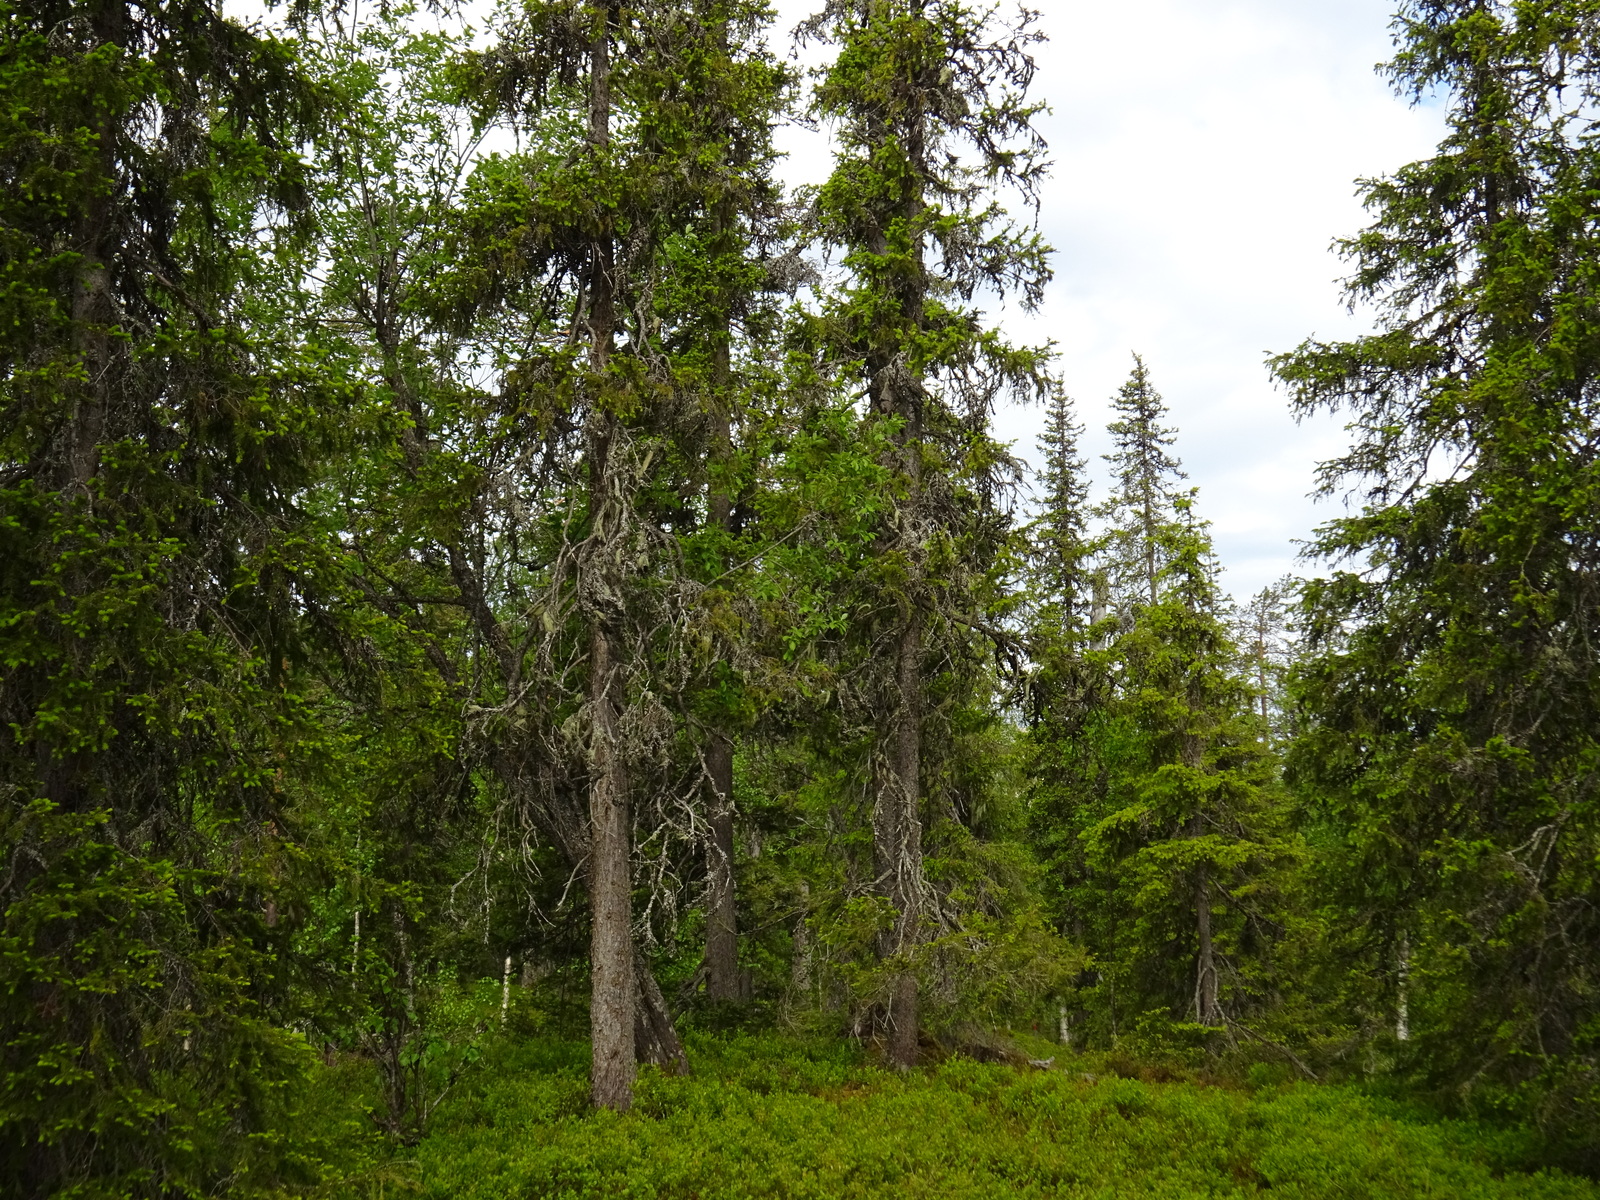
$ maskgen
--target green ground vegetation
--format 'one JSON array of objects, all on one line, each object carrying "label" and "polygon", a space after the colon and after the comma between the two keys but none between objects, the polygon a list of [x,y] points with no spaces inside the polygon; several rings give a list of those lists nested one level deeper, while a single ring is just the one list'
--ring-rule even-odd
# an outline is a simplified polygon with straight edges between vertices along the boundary
[{"label": "green ground vegetation", "polygon": [[581,1041],[534,1033],[488,1045],[479,1067],[439,1109],[429,1135],[404,1157],[374,1133],[362,1108],[379,1106],[367,1065],[351,1058],[320,1069],[323,1098],[314,1114],[322,1131],[342,1130],[330,1149],[328,1192],[334,1195],[625,1200],[708,1197],[849,1200],[895,1197],[985,1198],[1240,1197],[1268,1194],[1307,1200],[1424,1197],[1458,1200],[1591,1200],[1600,1190],[1593,1182],[1540,1168],[1528,1133],[1448,1119],[1370,1089],[1302,1082],[1291,1068],[1259,1064],[1245,1076],[1225,1079],[1175,1055],[1071,1053],[1020,1030],[989,1043],[1054,1060],[1045,1068],[946,1054],[912,1073],[891,1072],[850,1042],[759,1033],[690,1033],[686,1040],[697,1069],[687,1078],[645,1071],[629,1114],[593,1110],[588,1101],[588,1047]]}]

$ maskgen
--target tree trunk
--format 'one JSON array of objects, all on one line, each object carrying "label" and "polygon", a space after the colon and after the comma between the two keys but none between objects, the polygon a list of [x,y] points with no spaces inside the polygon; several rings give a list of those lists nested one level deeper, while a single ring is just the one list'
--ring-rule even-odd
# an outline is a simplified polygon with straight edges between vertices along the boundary
[{"label": "tree trunk", "polygon": [[[1104,572],[1097,572],[1094,576],[1092,586],[1091,627],[1096,626],[1106,618],[1109,604],[1109,585]],[[1104,650],[1108,643],[1108,636],[1102,631],[1093,639],[1093,649]]]},{"label": "tree trunk", "polygon": [[[897,650],[897,685],[899,693],[894,732],[894,762],[879,790],[874,812],[874,845],[877,871],[884,893],[897,914],[885,948],[889,954],[906,954],[913,949],[920,935],[922,863],[920,804],[922,622],[914,609],[906,615]],[[916,976],[909,971],[898,975],[892,984],[888,1015],[888,1060],[903,1070],[917,1063],[918,989]]]},{"label": "tree trunk", "polygon": [[[590,768],[589,791],[590,844],[592,1095],[594,1106],[623,1110],[630,1106],[635,1075],[636,954],[631,931],[631,818],[625,764],[617,739],[624,669],[614,623],[622,619],[621,555],[615,542],[626,535],[626,499],[614,495],[613,453],[620,430],[616,415],[604,408],[600,381],[606,371],[614,333],[614,249],[609,225],[597,233],[591,246],[589,278],[589,333],[595,400],[588,419],[587,452],[590,482],[590,531],[579,569],[579,590],[590,624],[589,703]],[[590,142],[595,153],[603,154],[609,145],[610,86],[609,65],[610,7],[590,47]]]},{"label": "tree trunk", "polygon": [[1194,1002],[1198,1023],[1208,1026],[1215,1026],[1221,1023],[1218,1001],[1218,984],[1211,926],[1211,903],[1207,868],[1201,866],[1195,892],[1198,939],[1195,997]]},{"label": "tree trunk", "polygon": [[[123,343],[110,332],[118,320],[110,267],[119,247],[115,223],[116,129],[110,107],[102,111],[96,131],[104,187],[93,189],[78,224],[73,250],[79,255],[72,274],[71,313],[74,348],[82,358],[84,381],[72,384],[73,400],[70,421],[59,450],[55,481],[60,490],[82,492],[97,472],[99,446],[104,437],[111,388],[119,373],[115,367]],[[88,15],[96,43],[121,47],[126,41],[126,7],[120,2],[96,4]]]},{"label": "tree trunk", "polygon": [[1396,1025],[1396,1039],[1404,1043],[1410,1039],[1409,1014],[1409,963],[1410,957],[1408,937],[1402,936],[1398,952],[1398,975]]},{"label": "tree trunk", "polygon": [[796,997],[805,997],[811,992],[813,984],[811,961],[810,934],[808,925],[810,892],[808,884],[802,881],[800,885],[802,906],[793,929],[791,967],[791,990]]},{"label": "tree trunk", "polygon": [[733,871],[734,845],[734,814],[732,802],[732,744],[722,733],[713,733],[706,751],[706,764],[709,777],[710,807],[709,817],[710,839],[707,851],[708,886],[706,952],[707,996],[715,1001],[735,1001],[743,998],[743,981],[738,962],[736,898]]},{"label": "tree trunk", "polygon": [[[709,842],[707,848],[707,926],[705,954],[708,998],[718,1002],[744,999],[745,987],[738,961],[737,912],[734,873],[733,744],[725,731],[712,731],[705,753],[708,784]],[[712,476],[708,499],[708,524],[725,535],[732,530],[732,503],[723,474],[731,458],[730,328],[725,327],[712,349]],[[724,210],[719,213],[719,248],[732,222]]]},{"label": "tree trunk", "polygon": [[615,667],[610,633],[598,623],[591,639],[590,690],[592,754],[590,792],[591,841],[589,883],[591,914],[591,965],[592,1093],[595,1106],[624,1110],[630,1106],[635,1072],[635,952],[631,930],[630,817],[626,778],[616,743]]},{"label": "tree trunk", "polygon": [[634,947],[634,976],[636,981],[634,1042],[637,1061],[651,1063],[674,1075],[686,1075],[690,1071],[685,1051],[675,1029],[669,1007],[642,953]]},{"label": "tree trunk", "polygon": [[[910,954],[921,938],[921,903],[924,884],[920,813],[923,623],[921,603],[927,598],[920,578],[924,547],[922,526],[923,380],[906,376],[910,340],[898,344],[874,346],[868,353],[869,386],[875,410],[902,423],[895,441],[907,487],[906,502],[886,543],[904,556],[910,574],[898,599],[900,623],[894,652],[891,725],[886,740],[889,761],[880,767],[873,813],[874,861],[881,892],[895,912],[893,927],[879,943],[884,957]],[[901,193],[867,239],[872,253],[883,256],[889,252],[888,229],[897,221],[915,232],[911,250],[912,264],[889,284],[906,340],[923,331],[928,283],[924,261],[925,233],[920,227],[924,212],[930,115],[922,108],[914,87],[910,104],[893,129],[870,119],[868,138],[875,144],[901,139],[908,168],[901,180]],[[918,1063],[918,984],[915,974],[905,970],[892,980],[888,999],[886,1055],[892,1066],[906,1070]]]}]

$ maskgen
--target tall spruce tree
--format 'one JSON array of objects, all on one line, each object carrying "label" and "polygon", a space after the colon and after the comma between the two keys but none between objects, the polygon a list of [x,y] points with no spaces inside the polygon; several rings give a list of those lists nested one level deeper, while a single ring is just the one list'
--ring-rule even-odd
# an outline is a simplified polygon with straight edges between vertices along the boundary
[{"label": "tall spruce tree", "polygon": [[1158,603],[1158,580],[1166,560],[1163,532],[1170,523],[1172,502],[1179,494],[1173,485],[1185,478],[1180,461],[1168,453],[1176,432],[1161,425],[1168,412],[1159,393],[1153,388],[1143,359],[1135,353],[1132,373],[1112,400],[1119,417],[1107,426],[1116,447],[1106,458],[1113,470],[1116,483],[1100,514],[1110,522],[1108,557],[1120,601],[1126,606]]},{"label": "tall spruce tree", "polygon": [[[465,59],[456,79],[484,119],[516,129],[524,150],[480,161],[435,244],[424,244],[412,309],[461,346],[432,402],[453,422],[430,437],[411,473],[433,488],[450,520],[421,520],[488,652],[487,688],[473,733],[519,813],[544,834],[587,885],[591,934],[593,1096],[599,1106],[628,1107],[635,1056],[682,1070],[686,1060],[660,990],[633,940],[635,826],[658,846],[706,827],[706,792],[719,835],[732,832],[726,768],[730,713],[716,701],[718,661],[695,648],[711,632],[705,583],[731,556],[729,498],[735,482],[729,444],[739,393],[733,334],[766,276],[747,248],[771,196],[766,139],[784,80],[763,49],[764,9],[745,5],[590,7],[534,3],[506,10],[495,49]],[[674,754],[685,713],[694,713],[692,781],[686,796]],[[487,395],[472,379],[478,363],[491,364],[499,392]],[[692,545],[677,537],[699,505],[707,520]],[[726,889],[731,854],[713,838],[712,860]],[[429,429],[437,414],[412,409],[411,429]],[[733,933],[727,892],[717,912]]]},{"label": "tall spruce tree", "polygon": [[968,307],[978,292],[1016,290],[1026,308],[1036,305],[1047,277],[1046,248],[1035,233],[1011,225],[993,197],[1008,185],[1030,199],[1045,167],[1033,119],[1040,107],[1026,97],[1033,77],[1031,14],[1022,11],[1013,27],[948,0],[835,0],[806,29],[839,47],[814,90],[813,112],[832,127],[836,141],[835,170],[816,198],[816,217],[824,241],[840,252],[847,278],[830,298],[828,314],[840,356],[860,363],[867,410],[890,430],[894,510],[881,531],[875,603],[869,626],[875,664],[869,707],[884,715],[871,757],[874,875],[894,917],[879,946],[884,959],[906,961],[885,998],[890,1060],[904,1068],[917,1059],[918,980],[907,959],[925,935],[928,918],[923,853],[927,680],[944,642],[975,619],[970,554],[995,543],[995,477],[1004,461],[987,438],[987,417],[996,398],[1007,392],[1036,396],[1048,388],[1045,352],[1011,348]]},{"label": "tall spruce tree", "polygon": [[310,364],[296,361],[291,332],[260,325],[258,301],[277,283],[270,257],[297,237],[307,171],[294,150],[316,129],[321,103],[289,42],[238,25],[212,4],[95,2],[8,4],[0,15],[0,274],[6,317],[0,337],[0,941],[0,1172],[11,1195],[191,1195],[272,1182],[270,1112],[295,1061],[292,1038],[272,1028],[272,954],[284,947],[272,865],[294,832],[287,799],[318,738],[304,718],[303,632],[324,559],[320,535],[297,508],[333,415]]},{"label": "tall spruce tree", "polygon": [[1322,490],[1352,489],[1361,509],[1322,527],[1312,549],[1341,568],[1308,586],[1304,618],[1310,653],[1295,686],[1308,725],[1293,753],[1294,773],[1342,850],[1327,861],[1329,885],[1356,935],[1373,1028],[1389,1028],[1409,944],[1411,1060],[1439,1082],[1523,1099],[1595,1157],[1598,995],[1592,947],[1600,935],[1600,805],[1596,799],[1600,529],[1594,382],[1600,359],[1594,280],[1600,237],[1592,197],[1600,156],[1590,130],[1600,83],[1600,21],[1589,4],[1504,5],[1462,0],[1403,4],[1390,76],[1403,95],[1443,98],[1449,129],[1435,156],[1363,185],[1373,224],[1341,245],[1354,264],[1348,297],[1374,305],[1378,331],[1345,343],[1308,342],[1273,362],[1301,414],[1347,409],[1355,439],[1348,453],[1322,466]]},{"label": "tall spruce tree", "polygon": [[1042,491],[1039,514],[1030,527],[1028,539],[1034,637],[1057,636],[1069,641],[1082,631],[1093,614],[1094,580],[1090,564],[1091,554],[1089,488],[1079,444],[1083,432],[1070,397],[1058,389],[1051,395],[1037,448],[1043,462],[1037,476]]},{"label": "tall spruce tree", "polygon": [[[1089,485],[1078,443],[1083,433],[1070,398],[1060,389],[1051,398],[1043,432],[1038,440],[1040,512],[1027,529],[1028,572],[1027,647],[1032,667],[1025,695],[1031,755],[1028,768],[1028,833],[1035,851],[1048,866],[1047,889],[1055,917],[1080,944],[1086,935],[1081,913],[1072,918],[1066,896],[1070,881],[1082,879],[1083,852],[1076,815],[1094,789],[1095,760],[1080,735],[1104,701],[1107,680],[1101,662],[1088,652],[1096,646],[1096,598],[1105,588],[1094,561],[1095,542],[1090,533]],[[1063,1014],[1065,1033],[1076,1014]]]},{"label": "tall spruce tree", "polygon": [[1111,424],[1115,489],[1099,511],[1112,522],[1098,540],[1098,568],[1117,581],[1121,613],[1081,640],[1073,659],[1076,685],[1047,692],[1035,725],[1033,837],[1057,876],[1063,921],[1090,949],[1098,981],[1081,999],[1084,1012],[1105,1036],[1152,1009],[1211,1028],[1242,1018],[1268,990],[1261,966],[1273,925],[1273,878],[1285,855],[1272,764],[1257,735],[1249,689],[1236,672],[1237,653],[1223,617],[1209,537],[1194,515],[1194,493],[1175,490],[1178,462],[1168,451],[1175,438],[1143,363],[1136,359],[1134,373],[1114,400],[1121,417]]},{"label": "tall spruce tree", "polygon": [[[687,7],[700,33],[679,60],[663,62],[657,104],[676,104],[688,178],[663,218],[662,238],[668,263],[654,298],[678,387],[698,395],[704,422],[699,457],[684,463],[688,475],[704,487],[703,515],[696,533],[684,536],[685,558],[708,585],[700,600],[701,624],[715,643],[715,662],[697,693],[699,732],[694,741],[703,765],[705,792],[706,995],[715,1002],[745,999],[749,978],[739,965],[734,862],[733,766],[737,731],[749,725],[753,704],[738,665],[748,657],[749,619],[738,603],[743,561],[760,556],[748,535],[751,449],[739,444],[741,431],[753,440],[758,393],[771,386],[770,367],[764,360],[780,327],[772,297],[785,283],[772,252],[781,235],[780,191],[772,176],[774,123],[789,103],[791,80],[765,49],[766,8],[743,0],[714,0]],[[744,512],[734,511],[743,493]]]}]

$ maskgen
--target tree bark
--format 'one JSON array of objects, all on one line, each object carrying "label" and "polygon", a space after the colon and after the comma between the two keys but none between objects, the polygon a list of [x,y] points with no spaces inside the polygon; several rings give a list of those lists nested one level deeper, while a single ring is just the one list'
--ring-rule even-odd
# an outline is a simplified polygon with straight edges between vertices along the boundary
[{"label": "tree bark", "polygon": [[808,927],[810,894],[808,884],[802,880],[800,885],[802,906],[794,924],[792,940],[791,975],[791,991],[799,998],[809,994],[813,985],[811,962],[810,932]]},{"label": "tree bark", "polygon": [[630,816],[626,776],[616,742],[617,709],[615,691],[616,666],[609,631],[597,623],[591,641],[591,755],[590,808],[591,840],[589,882],[591,917],[591,963],[592,1095],[595,1106],[624,1110],[630,1106],[635,1072],[635,952],[631,930]]},{"label": "tree bark", "polygon": [[[604,408],[600,383],[607,369],[614,332],[614,247],[609,222],[604,223],[591,244],[589,267],[589,318],[590,364],[595,396],[586,432],[590,490],[590,531],[579,569],[579,595],[589,623],[589,886],[591,913],[591,966],[592,1100],[595,1106],[623,1110],[630,1106],[636,1070],[635,1022],[637,978],[631,928],[631,821],[626,770],[617,734],[624,681],[616,627],[622,618],[621,554],[616,540],[626,536],[625,500],[615,494],[613,453],[620,430],[617,416]],[[608,5],[591,46],[589,136],[593,152],[602,156],[609,147],[611,9]]]},{"label": "tree bark", "polygon": [[1403,1042],[1410,1040],[1409,1009],[1409,968],[1410,954],[1408,937],[1403,935],[1398,950],[1398,975],[1396,1021],[1396,1040]]},{"label": "tree bark", "polygon": [[[707,846],[707,928],[706,939],[707,997],[715,1001],[734,1001],[744,998],[744,980],[738,964],[737,913],[734,873],[733,743],[724,730],[712,731],[705,752],[708,781],[709,842]],[[711,379],[713,414],[711,456],[712,476],[708,499],[708,524],[722,535],[732,531],[732,503],[724,476],[731,454],[731,414],[730,317],[724,312],[725,322],[712,349]],[[731,220],[724,207],[719,214],[719,249],[726,240]]]},{"label": "tree bark", "polygon": [[737,914],[733,868],[734,848],[734,814],[732,802],[732,743],[726,736],[719,732],[712,734],[706,750],[706,765],[709,778],[709,815],[710,837],[707,849],[707,927],[705,956],[707,971],[707,997],[717,1001],[735,1001],[743,998],[743,979],[738,965]]},{"label": "tree bark", "polygon": [[[85,379],[72,385],[71,415],[57,453],[53,483],[61,491],[82,492],[97,472],[99,446],[104,438],[112,385],[118,373],[121,342],[111,334],[118,318],[110,266],[119,249],[115,205],[117,135],[110,107],[102,111],[96,131],[103,187],[93,189],[77,225],[73,248],[78,257],[72,276],[70,308],[74,349],[81,358]],[[126,41],[126,7],[120,2],[94,4],[89,16],[95,44],[123,46]]]},{"label": "tree bark", "polygon": [[[899,694],[895,721],[892,769],[880,787],[874,811],[874,847],[878,877],[897,916],[885,947],[890,956],[909,953],[920,937],[922,874],[920,798],[922,624],[914,609],[906,615],[897,646],[896,681]],[[917,1064],[918,986],[915,974],[906,970],[892,982],[889,1005],[887,1056],[892,1065],[905,1069]]]},{"label": "tree bark", "polygon": [[1222,1024],[1218,1002],[1218,984],[1211,926],[1211,904],[1207,867],[1201,865],[1195,893],[1198,941],[1195,994],[1194,1004],[1198,1022],[1203,1025],[1214,1026]]},{"label": "tree bark", "polygon": [[651,1063],[674,1075],[689,1074],[688,1060],[680,1038],[677,1034],[669,1007],[642,953],[634,947],[634,975],[636,983],[634,1044],[637,1061]]}]

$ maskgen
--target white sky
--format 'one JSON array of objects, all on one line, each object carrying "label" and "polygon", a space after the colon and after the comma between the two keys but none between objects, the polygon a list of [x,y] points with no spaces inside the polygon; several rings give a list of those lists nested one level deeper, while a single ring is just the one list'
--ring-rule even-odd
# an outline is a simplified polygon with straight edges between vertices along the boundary
[{"label": "white sky", "polygon": [[[1291,349],[1308,336],[1331,337],[1362,331],[1365,319],[1345,313],[1336,280],[1345,272],[1329,244],[1365,224],[1353,183],[1431,154],[1444,129],[1438,108],[1412,109],[1372,69],[1390,56],[1390,0],[1031,0],[1050,43],[1040,50],[1036,93],[1054,110],[1042,123],[1056,166],[1045,191],[1042,230],[1057,250],[1055,280],[1039,316],[1007,322],[1017,340],[1055,339],[1061,350],[1060,368],[1086,427],[1092,470],[1101,475],[1109,397],[1127,376],[1133,350],[1143,355],[1179,429],[1178,450],[1212,528],[1228,588],[1240,600],[1297,566],[1294,542],[1340,509],[1308,500],[1315,462],[1334,456],[1346,439],[1340,422],[1324,418],[1297,426],[1262,364],[1268,353]],[[822,138],[793,129],[782,136],[790,183],[818,181],[827,171]],[[1012,409],[1000,414],[998,432],[1030,456],[1042,414],[1036,409]],[[779,0],[779,29],[785,32],[817,6],[813,0]]]}]

